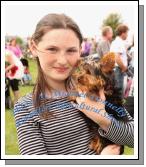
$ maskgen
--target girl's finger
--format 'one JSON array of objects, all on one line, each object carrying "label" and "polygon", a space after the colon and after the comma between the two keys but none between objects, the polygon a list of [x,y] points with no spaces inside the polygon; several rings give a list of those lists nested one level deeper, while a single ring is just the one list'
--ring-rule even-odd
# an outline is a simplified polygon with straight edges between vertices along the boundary
[{"label": "girl's finger", "polygon": [[77,97],[76,100],[77,103],[80,104],[85,101],[85,98],[81,97]]},{"label": "girl's finger", "polygon": [[104,92],[104,88],[102,89],[100,89],[99,92],[99,98],[104,101],[106,100]]}]

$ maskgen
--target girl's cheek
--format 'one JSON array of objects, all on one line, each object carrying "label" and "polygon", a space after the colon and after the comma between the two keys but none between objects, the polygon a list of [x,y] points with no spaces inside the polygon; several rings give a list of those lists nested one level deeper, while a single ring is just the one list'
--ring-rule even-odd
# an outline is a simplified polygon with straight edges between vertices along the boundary
[{"label": "girl's cheek", "polygon": [[38,61],[40,62],[41,69],[45,72],[49,66],[49,64],[42,60]]},{"label": "girl's cheek", "polygon": [[72,68],[76,67],[77,63],[77,59],[76,61],[72,62],[69,63],[69,67]]},{"label": "girl's cheek", "polygon": [[48,58],[46,59],[41,57],[40,59],[39,57],[39,61],[42,68],[45,68],[53,65],[54,63],[54,61],[52,60],[48,60]]},{"label": "girl's cheek", "polygon": [[73,67],[76,66],[77,63],[80,58],[80,56],[77,56],[69,60],[69,64]]}]

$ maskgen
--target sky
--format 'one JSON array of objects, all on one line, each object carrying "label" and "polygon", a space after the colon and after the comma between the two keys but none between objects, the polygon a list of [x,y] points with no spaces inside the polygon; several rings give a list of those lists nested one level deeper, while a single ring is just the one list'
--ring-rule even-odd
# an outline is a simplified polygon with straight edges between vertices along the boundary
[{"label": "sky", "polygon": [[17,35],[21,37],[25,37],[30,36],[32,35],[35,29],[35,27],[37,23],[41,18],[47,14],[52,13],[63,13],[73,18],[74,20],[79,26],[83,35],[86,37],[94,37],[99,38],[101,33],[101,27],[104,19],[111,13],[117,13],[121,15],[122,17],[123,23],[127,24],[129,26],[130,30],[130,34],[132,34],[135,26],[134,19],[135,10],[135,6],[124,2],[123,4],[115,4],[116,2],[108,4],[110,2],[106,3],[107,2],[100,4],[87,3],[89,4],[83,3],[77,4],[77,2],[73,4],[56,4],[50,3],[44,4],[43,2],[39,4],[35,3],[30,3],[11,5],[6,5],[5,10],[5,27],[6,35]]}]

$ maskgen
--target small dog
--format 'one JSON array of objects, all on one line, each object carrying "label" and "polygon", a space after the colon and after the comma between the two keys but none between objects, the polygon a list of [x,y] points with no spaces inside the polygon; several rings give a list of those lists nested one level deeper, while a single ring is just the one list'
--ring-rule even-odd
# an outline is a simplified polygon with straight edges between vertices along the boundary
[{"label": "small dog", "polygon": [[[70,77],[70,83],[72,83],[73,87],[73,91],[79,92],[77,91],[80,90],[84,92],[86,92],[86,94],[93,94],[97,96],[98,96],[98,93],[101,88],[104,88],[105,92],[106,100],[111,103],[118,106],[123,107],[123,100],[119,92],[121,90],[116,89],[115,85],[114,84],[114,76],[115,58],[115,54],[111,52],[109,52],[109,53],[105,55],[97,62],[89,62],[91,63],[86,62],[82,59],[79,61],[75,69],[72,73]],[[91,141],[90,145],[89,143],[89,148],[92,150],[96,151],[97,154],[100,154],[103,148],[110,144],[114,144],[112,142],[99,135],[96,128],[95,132],[96,131],[95,135]],[[106,112],[113,115],[116,119],[125,121],[128,119],[125,117],[119,117],[117,112],[106,106],[105,107]],[[72,101],[76,102],[76,98],[75,96],[71,96],[68,98]],[[124,153],[124,146],[121,146],[120,154]],[[91,120],[87,123],[91,122],[89,127],[93,130],[95,129],[92,125]]]}]

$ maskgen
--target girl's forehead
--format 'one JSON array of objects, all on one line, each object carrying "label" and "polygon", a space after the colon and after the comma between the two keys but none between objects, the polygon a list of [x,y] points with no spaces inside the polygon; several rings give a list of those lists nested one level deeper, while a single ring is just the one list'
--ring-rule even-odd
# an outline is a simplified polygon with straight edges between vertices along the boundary
[{"label": "girl's forehead", "polygon": [[40,42],[41,45],[41,43],[43,44],[45,43],[47,45],[61,45],[65,44],[66,45],[70,45],[68,46],[72,45],[72,47],[75,46],[79,45],[79,40],[75,33],[71,30],[61,29],[57,29],[49,31],[42,37],[42,38]]},{"label": "girl's forehead", "polygon": [[74,31],[69,29],[54,29],[52,30],[51,30],[47,32],[43,35],[42,39],[49,39],[53,38],[54,39],[59,38],[57,39],[62,38],[66,39],[69,38],[77,38],[77,37]]}]

